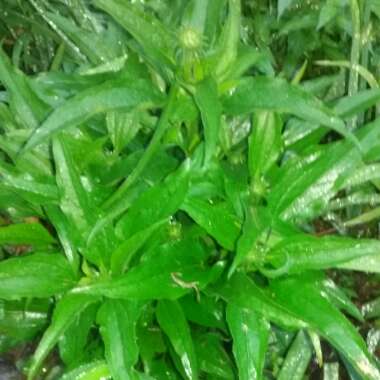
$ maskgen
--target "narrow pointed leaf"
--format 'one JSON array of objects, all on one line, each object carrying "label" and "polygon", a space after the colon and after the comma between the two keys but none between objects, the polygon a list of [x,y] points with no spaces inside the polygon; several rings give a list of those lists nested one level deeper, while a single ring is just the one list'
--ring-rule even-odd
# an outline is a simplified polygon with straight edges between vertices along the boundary
[{"label": "narrow pointed leaf", "polygon": [[260,188],[265,188],[265,183],[264,176],[278,158],[282,148],[281,133],[282,125],[281,120],[278,115],[273,112],[263,111],[257,111],[254,116],[252,126],[252,131],[249,140],[249,148],[248,163],[251,177],[254,187],[258,192]]},{"label": "narrow pointed leaf", "polygon": [[64,374],[59,380],[100,380],[98,379],[107,380],[111,380],[111,374],[107,365],[105,361],[97,361],[92,363],[82,365],[76,368],[71,371]]},{"label": "narrow pointed leaf", "polygon": [[[268,199],[268,203],[275,214],[280,215],[284,219],[290,219],[307,220],[321,214],[327,206],[329,200],[336,194],[335,181],[351,175],[353,170],[362,164],[362,155],[348,140],[332,144],[319,156],[315,159],[302,165],[294,165],[290,168],[284,170],[278,179]],[[357,133],[357,137],[360,142],[362,153],[365,154],[374,149],[379,147],[379,120],[378,120],[360,129]]]},{"label": "narrow pointed leaf", "polygon": [[58,341],[62,333],[69,327],[82,311],[86,309],[91,304],[99,300],[95,297],[84,295],[74,295],[70,294],[61,299],[57,304],[52,317],[52,322],[48,329],[45,332],[33,356],[28,375],[28,380],[33,380],[36,376],[44,360],[49,353]]},{"label": "narrow pointed leaf", "polygon": [[72,368],[84,362],[86,358],[86,346],[87,346],[91,330],[95,324],[96,314],[98,308],[98,304],[92,304],[84,310],[78,315],[70,326],[62,335],[58,343],[60,357],[68,368]]},{"label": "narrow pointed leaf", "polygon": [[286,267],[286,274],[300,273],[306,270],[318,270],[332,268],[340,264],[363,257],[379,254],[380,244],[377,240],[363,239],[352,239],[343,237],[327,236],[319,238],[309,235],[298,235],[284,240],[278,244],[268,253],[268,257],[279,265]]},{"label": "narrow pointed leaf", "polygon": [[185,294],[191,292],[197,292],[205,287],[209,283],[216,280],[220,275],[224,268],[224,262],[219,262],[211,267],[207,267],[204,262],[207,257],[203,247],[196,240],[185,240],[174,243],[169,243],[154,250],[149,257],[123,275],[117,276],[108,280],[98,280],[91,284],[78,287],[73,290],[78,293],[83,293],[97,295],[103,295],[110,298],[148,300],[151,299],[176,299]]},{"label": "narrow pointed leaf", "polygon": [[199,370],[207,374],[207,378],[222,380],[222,379],[229,380],[235,380],[236,378],[233,363],[223,346],[224,344],[222,336],[214,332],[205,333],[203,332],[195,335],[194,340],[195,350],[199,367]]},{"label": "narrow pointed leaf", "polygon": [[24,297],[33,297],[40,298],[49,297],[56,294],[64,292],[74,286],[76,280],[70,265],[63,255],[52,253],[34,253],[21,257],[10,258],[0,262],[0,298],[7,299],[14,299]]},{"label": "narrow pointed leaf", "polygon": [[43,226],[39,223],[18,223],[2,227],[0,227],[0,245],[6,244],[19,245],[25,244],[28,245],[33,245],[34,247],[38,247],[50,245],[55,243],[55,240]]},{"label": "narrow pointed leaf", "polygon": [[142,48],[145,55],[155,64],[157,69],[165,70],[165,65],[169,68],[173,65],[174,59],[175,38],[159,20],[153,16],[142,12],[137,7],[130,3],[126,3],[119,0],[95,0],[95,5],[108,13],[135,38]]},{"label": "narrow pointed leaf", "polygon": [[190,166],[188,162],[174,173],[167,177],[165,181],[154,186],[143,193],[133,204],[127,212],[126,216],[121,219],[117,226],[117,233],[125,238],[130,238],[132,235],[149,227],[153,224],[161,221],[171,216],[177,212],[184,200],[188,190],[189,182]]},{"label": "narrow pointed leaf", "polygon": [[238,367],[240,380],[258,380],[263,379],[263,372],[265,361],[265,356],[268,344],[270,325],[263,317],[256,313],[229,303],[226,312],[227,322],[233,338],[233,350],[236,362]]},{"label": "narrow pointed leaf", "polygon": [[304,379],[305,373],[312,357],[312,348],[309,340],[303,331],[300,331],[297,335],[288,352],[287,353],[285,360],[281,368],[278,378],[280,380],[300,380]]},{"label": "narrow pointed leaf", "polygon": [[31,149],[45,140],[52,135],[65,128],[77,126],[97,114],[122,108],[129,109],[137,106],[144,107],[150,107],[162,104],[162,95],[152,85],[143,80],[137,80],[133,82],[126,83],[119,80],[106,82],[97,86],[91,87],[74,96],[53,111],[48,117],[34,132],[24,147],[24,151]]},{"label": "narrow pointed leaf", "polygon": [[137,379],[134,367],[138,360],[139,352],[136,335],[136,324],[142,307],[134,301],[108,300],[102,306],[98,314],[98,321],[105,346],[105,354],[112,376],[114,380],[124,380]]},{"label": "narrow pointed leaf", "polygon": [[240,232],[241,223],[237,217],[233,213],[226,203],[222,203],[217,205],[213,205],[206,201],[193,197],[189,197],[181,207],[185,211],[188,213],[191,218],[203,228],[213,237],[215,238],[220,245],[229,250],[233,250]]},{"label": "narrow pointed leaf", "polygon": [[205,142],[205,166],[214,157],[215,157],[218,144],[220,124],[221,120],[221,106],[218,99],[217,85],[213,79],[208,78],[197,86],[195,94],[195,100],[200,111],[202,120]]},{"label": "narrow pointed leaf", "polygon": [[353,135],[348,133],[342,120],[340,119],[319,100],[312,95],[304,91],[301,87],[287,83],[284,79],[265,77],[251,77],[240,79],[235,87],[230,91],[231,95],[225,96],[223,102],[225,111],[231,115],[237,115],[251,113],[258,109],[263,109],[280,113],[288,113],[296,116],[304,120],[331,128],[347,138],[351,143],[356,145],[357,141]]},{"label": "narrow pointed leaf", "polygon": [[[313,330],[317,332],[330,342],[335,348],[341,352],[344,356],[363,377],[363,379],[372,380],[379,378],[380,373],[367,349],[365,342],[355,328],[330,302],[323,294],[318,281],[314,278],[305,276],[273,281],[271,284],[271,289],[274,293],[275,302],[286,308],[308,324]],[[303,302],[299,302],[302,298]]]},{"label": "narrow pointed leaf", "polygon": [[217,59],[215,71],[218,78],[225,78],[231,69],[233,72],[233,64],[234,64],[238,53],[238,49],[240,38],[241,9],[241,0],[228,0],[228,16],[221,35],[218,45],[219,51],[217,55]]},{"label": "narrow pointed leaf", "polygon": [[223,286],[213,288],[212,292],[221,297],[229,303],[233,304],[241,308],[250,310],[266,318],[267,320],[272,321],[283,327],[292,329],[297,328],[303,328],[307,326],[305,322],[298,318],[288,308],[278,304],[276,301],[266,289],[263,289],[257,285],[247,276],[237,271],[228,281],[223,283]]},{"label": "narrow pointed leaf", "polygon": [[158,303],[156,314],[159,324],[167,336],[168,336],[171,343],[182,364],[185,375],[186,373],[186,378],[190,380],[198,380],[198,367],[194,349],[194,347],[190,332],[190,329],[180,305],[175,301],[163,300]]},{"label": "narrow pointed leaf", "polygon": [[0,49],[0,81],[9,92],[11,101],[11,108],[15,113],[15,115],[25,127],[31,128],[35,128],[45,113],[44,107],[31,90],[26,78],[22,73],[12,66],[9,59],[1,47]]},{"label": "narrow pointed leaf", "polygon": [[293,1],[294,0],[278,0],[278,9],[277,7],[278,18],[280,18],[285,11],[292,5]]}]

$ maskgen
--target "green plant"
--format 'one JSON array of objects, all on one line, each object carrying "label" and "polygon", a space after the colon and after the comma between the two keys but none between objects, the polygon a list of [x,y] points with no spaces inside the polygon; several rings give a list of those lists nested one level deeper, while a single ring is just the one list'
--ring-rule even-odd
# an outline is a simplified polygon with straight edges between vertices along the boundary
[{"label": "green plant", "polygon": [[[349,318],[362,323],[363,315],[332,276],[353,271],[380,273],[380,241],[363,236],[357,238],[352,227],[378,219],[379,189],[380,125],[376,108],[380,98],[375,69],[377,56],[376,35],[365,29],[370,21],[378,26],[380,10],[377,2],[313,1],[308,2],[280,1],[198,0],[153,1],[83,0],[58,1],[32,0],[3,3],[4,34],[8,43],[0,53],[0,81],[4,88],[0,95],[0,206],[2,210],[0,278],[0,348],[3,352],[42,333],[42,337],[26,369],[30,380],[35,379],[48,355],[57,345],[61,361],[49,376],[63,379],[121,379],[303,379],[313,356],[324,369],[326,379],[335,379],[340,366],[323,360],[321,338],[334,350],[333,360],[344,364],[352,379],[380,379],[379,363]],[[365,308],[367,317],[376,317],[377,300]],[[323,60],[318,67],[303,61]],[[367,43],[360,38],[368,31]]]}]

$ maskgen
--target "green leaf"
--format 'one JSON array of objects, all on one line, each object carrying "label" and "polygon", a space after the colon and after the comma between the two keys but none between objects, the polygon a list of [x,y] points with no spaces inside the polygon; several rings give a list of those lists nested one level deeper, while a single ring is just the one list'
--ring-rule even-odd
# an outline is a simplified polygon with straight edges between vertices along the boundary
[{"label": "green leaf", "polygon": [[368,256],[361,257],[356,259],[356,258],[344,263],[338,264],[337,267],[341,269],[351,270],[364,272],[369,273],[380,273],[380,254]]},{"label": "green leaf", "polygon": [[342,9],[339,9],[342,2],[335,0],[327,0],[325,4],[322,7],[320,11],[318,24],[317,29],[323,28],[323,27],[335,18]]},{"label": "green leaf", "polygon": [[194,221],[207,231],[211,236],[215,238],[220,245],[229,250],[233,250],[237,239],[240,234],[241,222],[233,213],[231,209],[227,203],[211,204],[204,200],[189,196],[181,207]]},{"label": "green leaf", "polygon": [[223,346],[224,346],[223,337],[213,332],[203,333],[198,332],[194,338],[195,349],[200,371],[206,373],[208,379],[212,379],[219,380],[223,379],[228,380],[233,380],[236,378],[232,361]]},{"label": "green leaf", "polygon": [[159,148],[161,140],[170,125],[170,119],[175,113],[177,102],[176,102],[179,89],[178,85],[174,84],[170,89],[167,102],[160,116],[154,133],[140,160],[138,162],[130,175],[124,181],[107,201],[104,205],[104,207],[108,207],[124,196],[129,189],[137,180],[142,174]]},{"label": "green leaf", "polygon": [[61,380],[107,380],[111,379],[111,375],[109,369],[107,365],[104,361],[96,361],[91,363],[82,365],[67,373],[63,375],[60,379]]},{"label": "green leaf", "polygon": [[183,370],[189,380],[194,380],[198,379],[198,367],[194,349],[194,347],[190,332],[190,329],[180,305],[176,301],[162,300],[158,304],[156,313],[158,322],[162,329],[168,337],[176,353],[179,357],[183,367]]},{"label": "green leaf", "polygon": [[11,107],[12,110],[17,119],[26,127],[31,128],[35,128],[38,124],[45,114],[45,107],[42,103],[31,90],[26,77],[21,72],[11,65],[10,60],[4,52],[2,48],[0,48],[0,81],[10,93]]},{"label": "green leaf", "polygon": [[[321,214],[327,206],[329,201],[336,193],[335,183],[338,178],[341,179],[352,174],[352,171],[362,164],[362,154],[348,141],[343,141],[329,145],[323,152],[323,154],[310,158],[304,162],[300,162],[284,169],[276,181],[276,183],[268,197],[268,203],[274,214],[280,215],[284,219],[309,220]],[[374,122],[363,127],[357,133],[357,137],[360,142],[362,153],[365,154],[378,147],[379,143],[378,141],[380,120]]]},{"label": "green leaf", "polygon": [[210,291],[223,298],[228,304],[232,304],[244,309],[248,309],[285,328],[291,329],[298,328],[303,328],[307,326],[307,324],[297,317],[285,306],[279,305],[267,290],[262,288],[254,283],[248,276],[237,271],[228,281],[224,281],[214,286]]},{"label": "green leaf", "polygon": [[48,321],[48,313],[50,302],[45,299],[37,299],[33,300],[28,300],[10,301],[0,300],[0,335],[4,335],[14,340],[16,344],[31,340],[44,328]]},{"label": "green leaf", "polygon": [[257,244],[262,235],[272,227],[272,220],[270,215],[265,208],[251,208],[251,207],[246,210],[246,217],[243,226],[242,233],[237,243],[237,247],[235,256],[233,262],[229,271],[229,275],[232,275],[235,270],[241,265],[248,256],[258,257],[260,261],[259,249],[257,248]]},{"label": "green leaf", "polygon": [[76,235],[76,229],[73,228],[73,225],[68,222],[68,220],[58,206],[46,205],[44,208],[44,210],[49,219],[50,223],[54,226],[56,232],[67,259],[72,266],[75,273],[77,273],[79,266],[79,258],[77,250],[78,244]]},{"label": "green leaf", "polygon": [[293,1],[294,0],[278,0],[278,5],[277,10],[278,18],[280,18],[287,9],[292,5]]},{"label": "green leaf", "polygon": [[216,156],[218,144],[221,115],[222,109],[218,97],[217,83],[212,78],[208,78],[196,86],[196,91],[194,97],[201,114],[203,125],[205,144],[205,156],[204,160],[206,167],[212,158]]},{"label": "green leaf", "polygon": [[113,274],[117,275],[125,272],[129,264],[138,251],[142,248],[145,243],[152,235],[156,231],[168,221],[165,218],[164,220],[153,224],[145,229],[142,230],[134,234],[129,238],[122,243],[112,254],[111,261],[111,270]]},{"label": "green leaf", "polygon": [[62,255],[50,253],[34,253],[21,257],[11,258],[0,262],[0,298],[7,299],[15,299],[23,297],[33,297],[40,298],[49,297],[56,294],[64,292],[74,286],[76,279],[68,262]]},{"label": "green leaf", "polygon": [[137,111],[126,112],[116,111],[109,111],[106,116],[107,129],[109,133],[110,137],[116,153],[120,153],[125,146],[134,138],[142,126],[140,119],[141,111],[137,112]]},{"label": "green leaf", "polygon": [[223,80],[232,71],[233,73],[233,66],[236,60],[238,52],[238,48],[240,40],[241,9],[241,0],[228,0],[228,16],[220,37],[217,48],[215,73],[219,80]]},{"label": "green leaf", "polygon": [[340,98],[335,105],[334,108],[335,113],[341,117],[348,118],[356,115],[367,110],[375,105],[379,102],[380,98],[380,89],[369,89],[358,92],[354,95],[349,96]]},{"label": "green leaf", "polygon": [[10,189],[24,199],[31,203],[41,205],[39,204],[57,203],[58,199],[58,192],[55,184],[40,182],[30,178],[29,172],[25,177],[29,177],[29,179],[23,178],[23,176],[19,176],[8,174],[3,174],[2,178],[2,182],[4,186]]},{"label": "green leaf", "polygon": [[274,165],[278,158],[282,148],[282,140],[281,136],[282,124],[280,117],[275,112],[261,111],[256,111],[253,118],[252,131],[249,140],[248,164],[251,178],[254,187],[254,191],[260,194],[266,187],[265,176],[268,170]]},{"label": "green leaf", "polygon": [[94,210],[92,206],[90,206],[90,199],[80,179],[80,174],[69,147],[68,140],[63,136],[58,136],[53,141],[53,153],[56,169],[56,179],[58,187],[60,191],[60,207],[64,213],[76,227],[81,234],[84,235],[88,232],[92,223],[94,216]]},{"label": "green leaf", "polygon": [[163,183],[159,183],[141,194],[137,200],[132,205],[125,216],[120,220],[117,226],[117,234],[124,238],[129,238],[138,232],[148,228],[153,224],[168,218],[176,213],[185,199],[188,190],[190,175],[190,162],[186,161],[177,171],[167,177]]},{"label": "green leaf", "polygon": [[233,304],[228,304],[226,312],[227,322],[233,338],[233,350],[236,362],[238,367],[240,380],[254,380],[263,379],[263,372],[265,361],[265,356],[268,344],[270,325],[265,319],[258,314],[247,309],[241,308]]},{"label": "green leaf", "polygon": [[88,260],[99,265],[107,265],[109,261],[108,242],[112,235],[105,229],[100,230],[89,249],[84,250],[87,243],[86,239],[92,227],[99,216],[99,212],[84,187],[77,167],[69,147],[68,141],[62,135],[53,139],[53,154],[57,173],[56,178],[61,197],[60,208],[70,221],[78,232],[80,247]]},{"label": "green leaf", "polygon": [[43,226],[39,223],[20,223],[16,224],[12,224],[7,226],[0,227],[0,245],[7,244],[17,245],[22,244],[31,245],[35,247],[41,247],[50,245],[55,243],[55,240]]},{"label": "green leaf", "polygon": [[93,64],[98,64],[109,60],[114,57],[115,51],[112,50],[112,44],[105,40],[104,35],[98,32],[98,33],[78,27],[68,18],[52,12],[44,12],[46,18],[47,18],[59,28],[77,47]]},{"label": "green leaf", "polygon": [[350,299],[343,290],[338,287],[331,279],[326,279],[323,283],[323,287],[328,297],[333,304],[340,309],[346,312],[353,317],[362,322],[364,320],[362,315],[357,307]]},{"label": "green leaf", "polygon": [[363,305],[362,310],[364,315],[366,319],[376,318],[380,317],[380,297],[379,297]]},{"label": "green leaf", "polygon": [[354,259],[378,254],[380,248],[380,244],[377,240],[363,239],[353,239],[342,237],[330,236],[326,236],[318,238],[311,235],[295,235],[290,238],[286,238],[271,249],[268,253],[267,258],[277,266],[280,265],[282,274],[286,274],[301,273],[307,270],[318,270],[331,268]]},{"label": "green leaf", "polygon": [[221,301],[218,300],[214,297],[209,297],[204,295],[198,300],[192,294],[188,294],[179,300],[181,307],[185,314],[187,320],[193,323],[206,327],[217,328],[226,331],[226,326],[224,316],[224,307]]},{"label": "green leaf", "polygon": [[263,109],[280,113],[288,113],[296,116],[304,120],[331,128],[347,138],[351,143],[358,144],[355,138],[352,134],[348,133],[342,120],[337,117],[319,100],[309,93],[305,92],[300,86],[290,84],[283,79],[258,76],[240,79],[235,87],[230,90],[230,95],[224,96],[223,102],[226,113],[232,116],[250,113],[258,109]]},{"label": "green leaf", "polygon": [[92,304],[84,310],[78,315],[70,326],[62,335],[59,341],[59,356],[68,368],[73,368],[84,362],[86,351],[86,346],[88,342],[90,331],[94,324],[98,307],[96,304]]},{"label": "green leaf", "polygon": [[33,356],[28,375],[28,380],[31,380],[35,378],[44,360],[49,353],[58,341],[61,336],[72,324],[80,313],[84,311],[90,305],[98,300],[98,298],[86,295],[79,295],[69,294],[61,299],[57,304],[54,311],[51,324],[44,334]]},{"label": "green leaf", "polygon": [[206,258],[206,254],[201,244],[194,240],[189,239],[172,243],[168,243],[153,250],[148,257],[144,258],[139,265],[129,270],[126,274],[107,280],[99,280],[90,284],[77,287],[74,291],[78,293],[83,293],[97,295],[103,295],[110,298],[147,300],[154,299],[176,299],[191,291],[197,292],[205,287],[209,283],[216,280],[220,275],[224,267],[224,262],[218,262],[212,267],[207,267],[204,262]]},{"label": "green leaf", "polygon": [[74,96],[56,108],[40,126],[35,130],[25,146],[23,150],[24,152],[33,148],[45,140],[52,135],[65,128],[72,128],[84,122],[97,114],[119,109],[130,109],[138,106],[142,108],[147,108],[162,104],[162,95],[150,84],[147,81],[138,79],[127,84],[123,81],[117,80],[109,81],[96,86],[91,87]]},{"label": "green leaf", "polygon": [[353,325],[324,297],[323,292],[319,284],[319,280],[312,277],[302,276],[304,277],[290,277],[283,280],[277,280],[272,282],[270,286],[274,296],[275,302],[289,310],[301,320],[308,324],[311,329],[317,332],[330,342],[351,364],[366,380],[376,380],[380,375],[380,373],[367,349],[364,341]]},{"label": "green leaf", "polygon": [[278,375],[278,380],[303,380],[308,366],[312,357],[312,348],[309,340],[303,331],[300,331],[297,335],[290,348],[287,354],[284,362]]},{"label": "green leaf", "polygon": [[325,363],[323,367],[323,373],[324,375],[323,380],[339,380],[340,376],[339,375],[339,363],[333,362],[335,363]]},{"label": "green leaf", "polygon": [[139,352],[136,335],[136,325],[142,306],[134,301],[108,300],[100,308],[97,319],[100,325],[100,329],[105,345],[105,354],[110,371],[114,380],[120,380],[137,379],[134,367],[138,360]]},{"label": "green leaf", "polygon": [[142,48],[144,55],[154,64],[156,69],[165,73],[167,68],[172,68],[174,63],[174,51],[176,44],[175,38],[159,20],[147,12],[143,12],[132,4],[117,0],[95,0],[95,5],[105,11],[110,15],[135,38]]}]

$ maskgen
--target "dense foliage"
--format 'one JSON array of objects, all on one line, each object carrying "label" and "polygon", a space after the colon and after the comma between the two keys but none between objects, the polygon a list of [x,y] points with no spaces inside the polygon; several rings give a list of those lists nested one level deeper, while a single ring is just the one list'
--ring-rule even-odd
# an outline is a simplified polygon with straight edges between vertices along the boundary
[{"label": "dense foliage", "polygon": [[380,244],[376,220],[380,217],[380,175],[379,62],[380,1],[370,0],[240,0],[0,0],[0,179],[0,352],[7,353],[20,347],[29,347],[16,363],[29,379],[96,380],[101,379],[278,380],[326,379],[380,380],[380,366],[375,354],[379,339],[380,299],[360,299],[354,279],[362,272],[363,283],[378,284],[380,269]]}]

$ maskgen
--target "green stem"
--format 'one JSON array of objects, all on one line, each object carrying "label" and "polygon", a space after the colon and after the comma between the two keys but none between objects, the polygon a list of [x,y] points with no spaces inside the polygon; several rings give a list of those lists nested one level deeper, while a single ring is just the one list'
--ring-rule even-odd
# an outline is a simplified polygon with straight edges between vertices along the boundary
[{"label": "green stem", "polygon": [[170,121],[178,91],[178,87],[175,83],[170,89],[168,101],[164,110],[158,122],[156,130],[148,146],[140,160],[135,168],[129,176],[121,185],[109,199],[104,203],[103,207],[108,208],[126,193],[139,177],[157,150],[159,146],[161,139],[166,131]]},{"label": "green stem", "polygon": [[[352,27],[352,36],[351,59],[350,57],[351,67],[348,88],[348,96],[354,96],[358,92],[359,86],[359,74],[357,68],[360,62],[361,33],[360,12],[359,4],[357,0],[351,0]],[[356,129],[357,123],[357,116],[356,116],[350,120],[348,126],[350,130]]]}]

